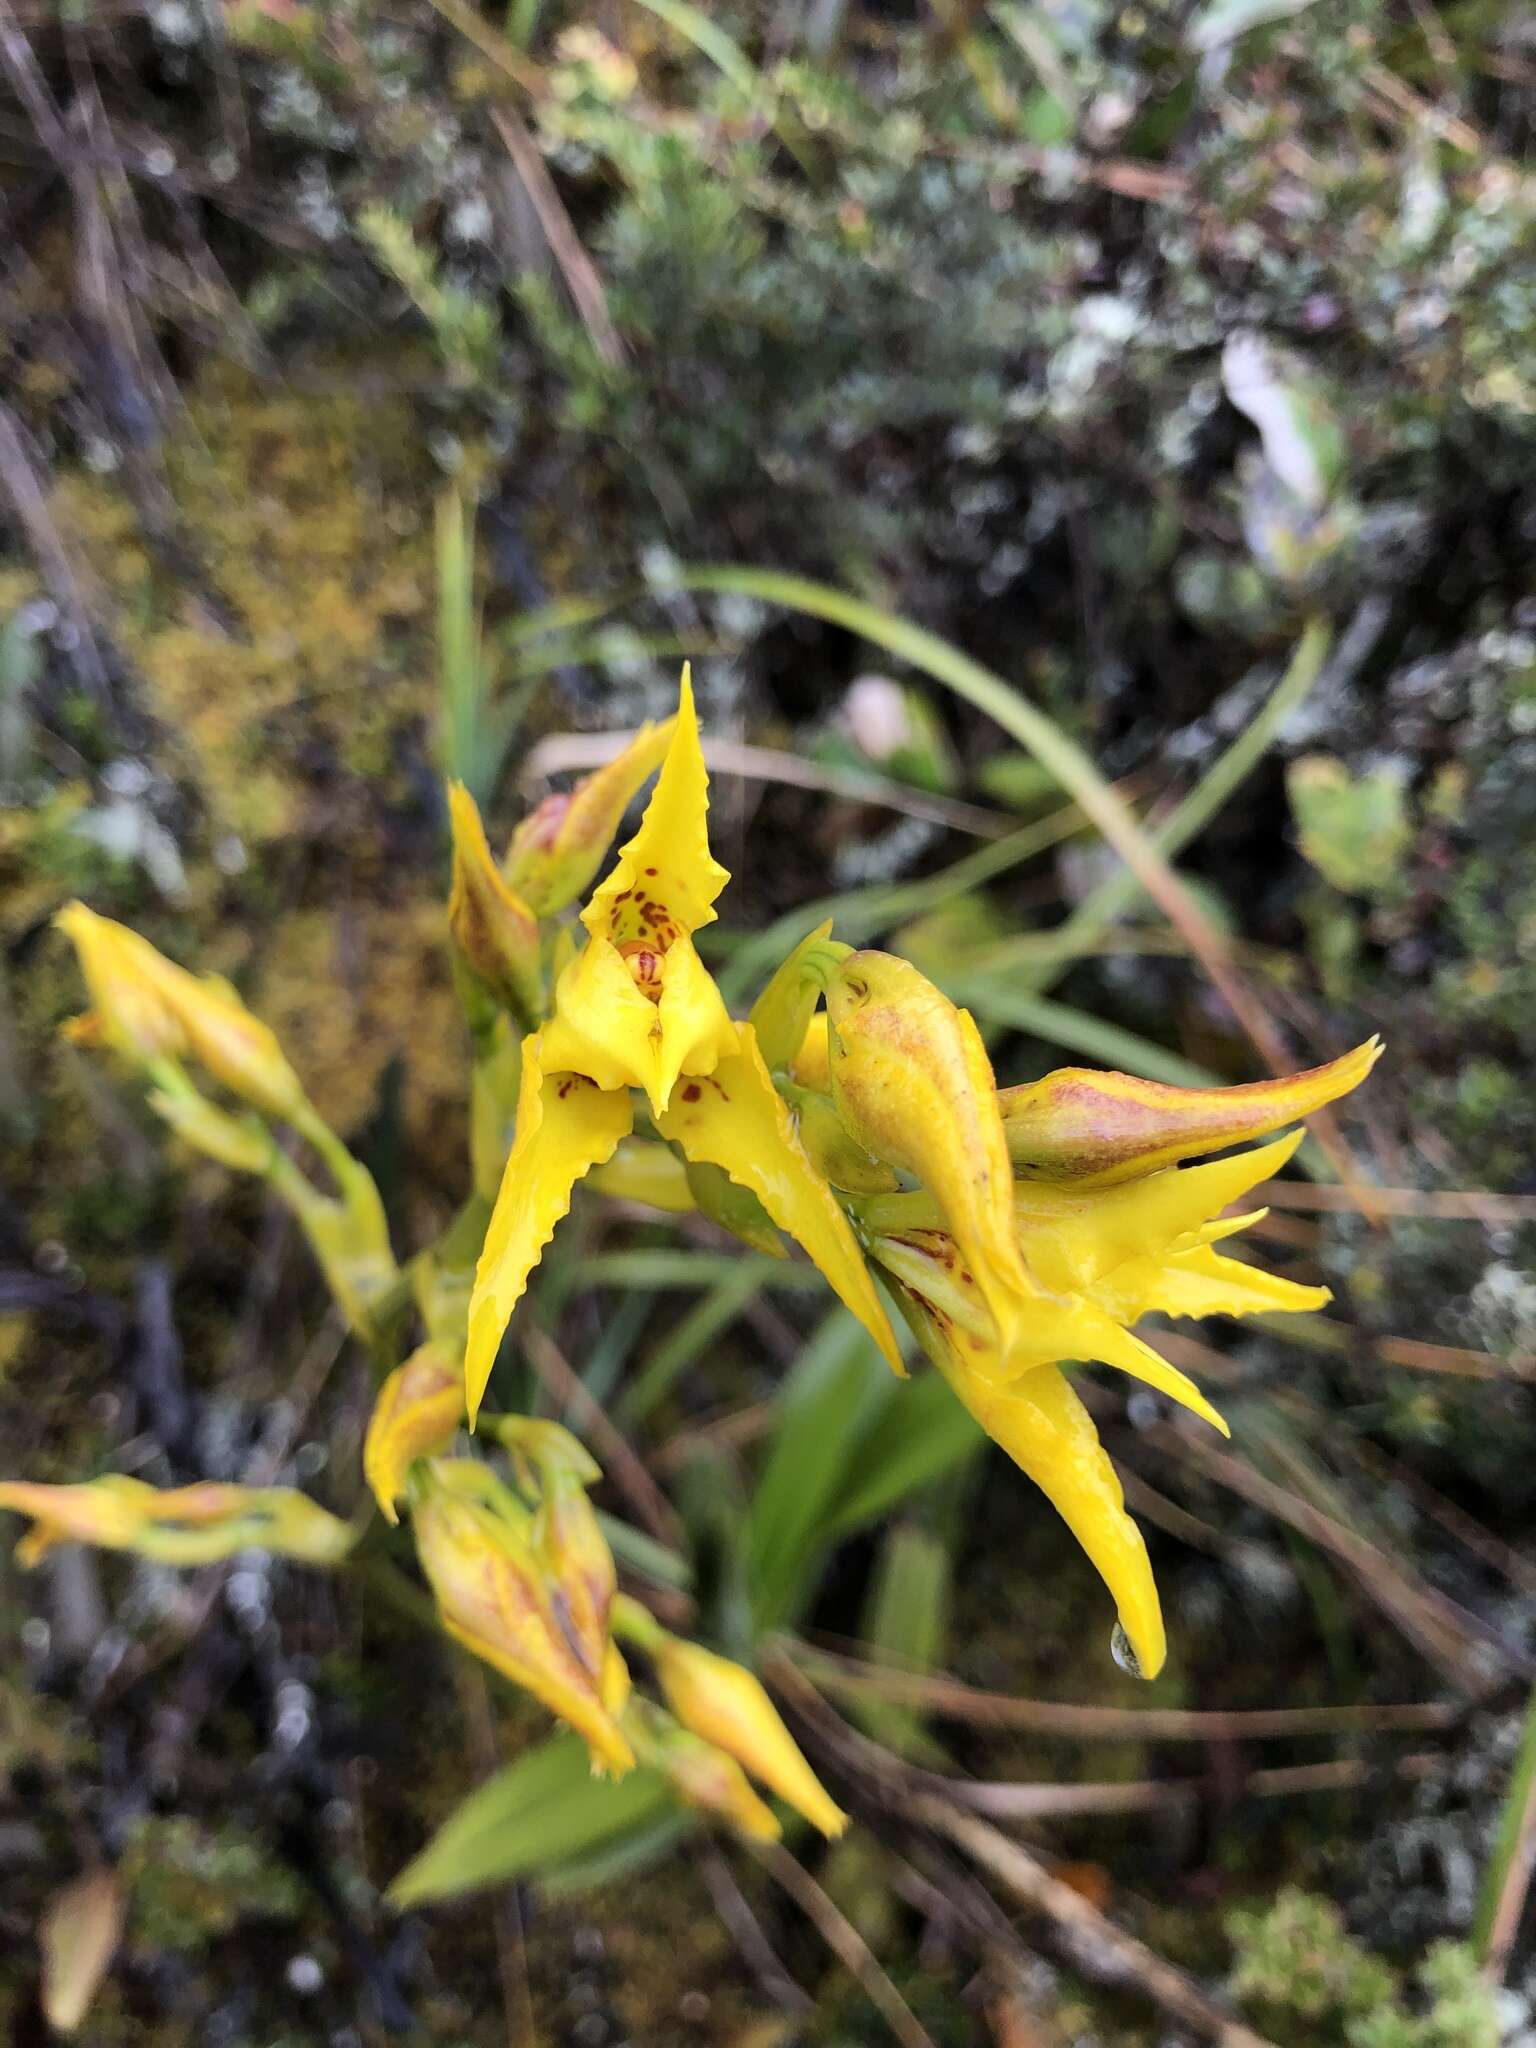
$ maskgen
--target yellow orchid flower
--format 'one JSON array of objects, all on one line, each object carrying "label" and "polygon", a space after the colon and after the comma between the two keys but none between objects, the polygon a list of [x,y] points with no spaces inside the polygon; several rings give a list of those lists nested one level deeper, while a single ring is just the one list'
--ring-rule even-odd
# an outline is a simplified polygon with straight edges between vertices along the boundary
[{"label": "yellow orchid flower", "polygon": [[572,902],[589,886],[631,800],[664,759],[672,738],[675,718],[656,725],[647,723],[615,758],[583,778],[573,790],[547,796],[514,830],[503,866],[507,884],[537,916],[550,916]]},{"label": "yellow orchid flower", "polygon": [[998,1100],[1015,1175],[1104,1186],[1259,1137],[1298,1121],[1353,1089],[1367,1077],[1383,1049],[1379,1038],[1373,1038],[1334,1061],[1287,1077],[1228,1087],[1180,1088],[1120,1073],[1073,1068],[1059,1069],[1036,1082],[999,1091]]},{"label": "yellow orchid flower", "polygon": [[614,1602],[615,1629],[632,1639],[651,1658],[670,1710],[687,1730],[735,1758],[745,1769],[830,1838],[838,1837],[847,1827],[847,1818],[826,1793],[756,1675],[732,1660],[666,1632],[639,1603],[620,1595]]},{"label": "yellow orchid flower", "polygon": [[708,785],[689,676],[684,669],[679,706],[657,783],[639,828],[581,914],[588,941],[556,977],[553,1015],[525,1041],[515,1134],[482,1251],[469,1313],[466,1383],[473,1422],[507,1324],[579,1178],[610,1160],[634,1125],[630,1089],[642,1091],[657,1131],[695,1165],[718,1167],[758,1201],[771,1222],[799,1241],[899,1371],[900,1355],[849,1221],[804,1148],[747,1023],[736,1025],[694,947],[692,934],[716,915],[712,904],[729,877],[710,854],[707,836]]},{"label": "yellow orchid flower", "polygon": [[826,979],[832,1101],[844,1126],[867,1152],[915,1175],[936,1202],[946,1227],[959,1245],[1006,1354],[1033,1314],[1036,1294],[1015,1236],[1012,1208],[1013,1181],[991,1065],[974,1020],[909,963],[882,951],[849,952]]},{"label": "yellow orchid flower", "polygon": [[959,1244],[941,1224],[937,1205],[923,1192],[874,1198],[859,1205],[870,1253],[897,1284],[897,1298],[909,1325],[975,1419],[1051,1499],[1109,1586],[1139,1669],[1152,1677],[1164,1658],[1163,1629],[1145,1552],[1092,1423],[1057,1361],[1106,1362],[1140,1379],[1226,1433],[1226,1424],[1194,1384],[1128,1327],[1144,1314],[1195,1315],[1316,1310],[1330,1299],[1327,1288],[1301,1286],[1216,1252],[1215,1243],[1261,1218],[1263,1211],[1227,1218],[1221,1211],[1285,1166],[1302,1138],[1299,1132],[1233,1157],[1102,1186],[1073,1181],[1019,1181],[1013,1191],[1018,1243],[1041,1290],[1022,1333],[1003,1351]]},{"label": "yellow orchid flower", "polygon": [[748,1839],[770,1841],[779,1839],[782,1831],[776,1815],[753,1789],[739,1763],[725,1751],[689,1731],[653,1702],[637,1697],[628,1702],[621,1724],[640,1762],[666,1776],[678,1796],[687,1804],[720,1817]]},{"label": "yellow orchid flower", "polygon": [[417,1460],[438,1455],[450,1444],[464,1416],[463,1377],[460,1348],[442,1339],[426,1341],[383,1381],[376,1398],[363,1446],[363,1473],[387,1521],[398,1522],[397,1502],[405,1495],[408,1471]]},{"label": "yellow orchid flower", "polygon": [[622,1686],[605,1648],[600,1667],[590,1669],[571,1633],[561,1625],[545,1569],[532,1544],[532,1518],[483,1464],[449,1460],[426,1465],[421,1496],[413,1508],[413,1527],[420,1564],[433,1590],[443,1628],[466,1648],[535,1697],[586,1739],[594,1768],[620,1775],[634,1764],[634,1752],[617,1724],[610,1702],[621,1703]]},{"label": "yellow orchid flower", "polygon": [[206,1482],[165,1490],[124,1475],[108,1475],[91,1482],[62,1486],[18,1481],[0,1483],[0,1507],[29,1516],[35,1525],[16,1546],[17,1561],[28,1568],[59,1542],[80,1542],[100,1548],[133,1552],[162,1563],[189,1566],[213,1563],[248,1549],[266,1550],[319,1566],[339,1563],[351,1549],[357,1531],[296,1490]]}]

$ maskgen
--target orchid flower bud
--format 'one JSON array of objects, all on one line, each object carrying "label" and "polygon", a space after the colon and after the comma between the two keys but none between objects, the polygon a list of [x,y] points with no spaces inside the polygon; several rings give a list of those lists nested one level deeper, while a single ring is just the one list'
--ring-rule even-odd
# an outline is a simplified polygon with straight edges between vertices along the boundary
[{"label": "orchid flower bud", "polygon": [[585,891],[597,871],[632,798],[661,763],[672,740],[675,718],[656,725],[646,724],[615,758],[583,778],[571,791],[548,796],[515,828],[503,867],[508,884],[537,916],[549,916],[565,907]]},{"label": "orchid flower bud", "polygon": [[540,935],[537,917],[505,879],[491,853],[474,797],[462,783],[452,783],[448,795],[454,858],[447,918],[450,934],[460,959],[497,1000],[512,1010],[525,1026],[535,1024],[543,1013],[544,997],[540,970]]},{"label": "orchid flower bud", "polygon": [[530,1542],[545,1575],[551,1605],[564,1635],[596,1682],[601,1685],[609,1642],[609,1614],[617,1583],[614,1561],[585,1489],[601,1480],[601,1468],[574,1436],[557,1422],[520,1416],[496,1417],[494,1429],[540,1497],[530,1525]]},{"label": "orchid flower bud", "polygon": [[750,1840],[778,1840],[782,1831],[774,1813],[754,1791],[739,1763],[723,1750],[687,1730],[656,1704],[637,1696],[628,1703],[622,1725],[641,1763],[664,1774],[684,1803],[721,1818]]},{"label": "orchid flower bud", "polygon": [[972,1272],[1005,1351],[1019,1333],[1036,1295],[1016,1240],[1012,1207],[1012,1177],[990,1062],[974,1021],[908,962],[881,951],[851,952],[828,977],[826,989],[832,1098],[839,1117],[855,1140],[876,1157],[913,1174],[929,1191]]},{"label": "orchid flower bud", "polygon": [[1181,1088],[1119,1073],[1075,1068],[1059,1069],[1036,1082],[999,1091],[998,1100],[1014,1173],[1024,1179],[1049,1178],[1089,1187],[1120,1182],[1259,1137],[1301,1119],[1353,1089],[1367,1076],[1383,1048],[1375,1037],[1332,1062],[1288,1077],[1229,1087]]},{"label": "orchid flower bud", "polygon": [[467,1649],[540,1700],[586,1740],[595,1768],[620,1775],[634,1764],[633,1751],[604,1702],[603,1686],[613,1681],[606,1669],[598,1678],[583,1664],[552,1606],[545,1571],[531,1541],[527,1516],[520,1520],[510,1496],[492,1506],[461,1483],[451,1466],[471,1461],[448,1461],[426,1467],[427,1483],[412,1515],[419,1559],[436,1599],[443,1628]]},{"label": "orchid flower bud", "polygon": [[391,1524],[398,1521],[397,1502],[405,1495],[408,1470],[419,1459],[437,1456],[450,1445],[464,1416],[463,1348],[441,1340],[427,1341],[387,1377],[380,1388],[367,1429],[363,1451],[363,1472],[384,1516]]},{"label": "orchid flower bud", "polygon": [[304,1127],[315,1114],[274,1033],[248,1010],[231,986],[216,974],[197,978],[164,957],[137,934],[73,901],[54,920],[74,942],[92,1002],[91,1023],[75,1035],[97,1037],[141,1066],[165,1058],[195,1057],[217,1081],[262,1113]]},{"label": "orchid flower bud", "polygon": [[745,1769],[830,1838],[842,1834],[848,1819],[829,1797],[787,1729],[759,1679],[743,1667],[696,1644],[658,1631],[660,1639],[652,1653],[666,1700],[677,1719],[695,1735],[734,1757]]},{"label": "orchid flower bud", "polygon": [[213,1563],[248,1549],[266,1550],[319,1566],[339,1563],[351,1548],[357,1532],[301,1493],[285,1488],[253,1488],[209,1482],[164,1491],[124,1475],[108,1475],[96,1481],[60,1486],[22,1482],[0,1483],[0,1506],[29,1516],[35,1524],[16,1546],[17,1561],[29,1567],[58,1542],[82,1542],[101,1548],[134,1552],[161,1563],[189,1566]]}]

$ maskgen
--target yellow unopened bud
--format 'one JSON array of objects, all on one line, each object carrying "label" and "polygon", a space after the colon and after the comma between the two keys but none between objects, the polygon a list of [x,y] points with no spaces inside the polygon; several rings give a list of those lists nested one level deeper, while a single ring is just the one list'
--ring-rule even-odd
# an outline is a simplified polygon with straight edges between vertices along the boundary
[{"label": "yellow unopened bud", "polygon": [[166,1058],[195,1057],[217,1081],[263,1114],[303,1125],[314,1117],[303,1088],[269,1027],[253,1015],[226,981],[214,975],[197,978],[164,957],[136,933],[74,901],[59,912],[55,920],[75,944],[92,1002],[93,1035],[140,1064]]},{"label": "yellow unopened bud", "polygon": [[35,1524],[15,1549],[18,1561],[28,1567],[57,1542],[76,1541],[107,1549],[132,1551],[162,1563],[187,1566],[216,1562],[246,1549],[263,1549],[321,1566],[341,1562],[355,1541],[355,1531],[302,1494],[287,1488],[252,1488],[210,1482],[164,1491],[122,1475],[110,1475],[92,1482],[61,1486],[16,1482],[0,1483],[0,1506],[27,1515]]},{"label": "yellow unopened bud", "polygon": [[536,915],[546,916],[560,910],[584,893],[597,871],[627,807],[647,778],[659,767],[671,741],[675,718],[656,726],[647,724],[614,759],[582,779],[571,791],[548,796],[515,828],[505,862],[506,880]]},{"label": "yellow unopened bud", "polygon": [[601,1468],[573,1435],[554,1421],[506,1415],[496,1419],[495,1429],[540,1497],[530,1525],[530,1542],[546,1577],[552,1609],[565,1637],[601,1690],[610,1643],[609,1614],[616,1587],[615,1563],[585,1489],[601,1479]]},{"label": "yellow unopened bud", "polygon": [[1019,1177],[1069,1181],[1080,1186],[1113,1184],[1256,1138],[1301,1119],[1353,1089],[1369,1074],[1383,1047],[1375,1037],[1332,1062],[1288,1077],[1231,1087],[1179,1088],[1119,1073],[1072,1068],[1058,1070],[1033,1083],[1000,1091],[998,1096],[1012,1167]]},{"label": "yellow unopened bud", "polygon": [[510,1495],[491,1506],[455,1476],[456,1463],[483,1474],[494,1488],[494,1475],[466,1460],[431,1466],[428,1487],[412,1516],[420,1562],[436,1597],[442,1625],[452,1637],[538,1699],[585,1738],[595,1767],[621,1774],[633,1765],[634,1755],[604,1700],[612,1696],[616,1676],[605,1668],[596,1676],[582,1663],[553,1608],[545,1572],[532,1544],[529,1517],[519,1517]]},{"label": "yellow unopened bud", "polygon": [[664,1634],[653,1653],[662,1688],[675,1717],[698,1737],[724,1751],[830,1838],[845,1830],[848,1818],[827,1795],[758,1679],[747,1669],[698,1645]]},{"label": "yellow unopened bud", "polygon": [[782,1833],[777,1817],[753,1789],[735,1758],[684,1728],[654,1703],[637,1696],[626,1707],[623,1725],[640,1762],[663,1773],[684,1803],[720,1817],[749,1839],[777,1840]]},{"label": "yellow unopened bud", "polygon": [[189,1048],[179,1016],[167,1000],[158,972],[162,959],[149,944],[125,926],[91,912],[84,904],[74,900],[57,913],[53,922],[74,944],[92,1009],[66,1026],[67,1034],[77,1043],[105,1046],[136,1063],[183,1056]]},{"label": "yellow unopened bud", "polygon": [[475,976],[528,1025],[537,1022],[544,1008],[540,972],[540,934],[535,914],[504,878],[491,853],[476,801],[462,783],[453,783],[448,790],[453,849],[452,878],[448,911],[449,930],[455,947]]},{"label": "yellow unopened bud", "polygon": [[832,1098],[839,1117],[855,1140],[876,1157],[914,1174],[931,1193],[981,1292],[1005,1352],[1023,1325],[1035,1294],[1016,1239],[1012,1200],[1013,1181],[989,1058],[973,1020],[909,963],[881,951],[851,952],[826,980]]},{"label": "yellow unopened bud", "polygon": [[384,1380],[375,1403],[363,1446],[364,1475],[387,1521],[398,1521],[397,1502],[405,1493],[408,1470],[419,1459],[437,1455],[450,1444],[464,1416],[464,1388],[461,1347],[440,1340],[426,1342]]}]

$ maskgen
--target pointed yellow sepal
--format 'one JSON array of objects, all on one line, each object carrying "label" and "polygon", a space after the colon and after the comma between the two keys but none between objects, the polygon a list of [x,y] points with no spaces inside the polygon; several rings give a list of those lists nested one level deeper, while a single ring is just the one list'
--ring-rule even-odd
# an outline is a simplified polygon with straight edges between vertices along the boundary
[{"label": "pointed yellow sepal", "polygon": [[505,879],[491,854],[479,809],[467,787],[457,781],[449,786],[448,797],[453,849],[452,876],[448,909],[449,932],[458,954],[481,983],[528,1026],[538,1022],[543,1012],[543,995],[540,973],[540,935],[537,917]]},{"label": "pointed yellow sepal", "polygon": [[270,1028],[252,1014],[227,982],[214,974],[198,978],[167,959],[138,934],[75,901],[64,907],[53,920],[74,943],[93,1006],[83,1036],[100,1041],[141,1066],[163,1059],[196,1058],[217,1081],[265,1115],[302,1125],[315,1116],[303,1089]]},{"label": "pointed yellow sepal", "polygon": [[211,1481],[164,1491],[124,1475],[109,1475],[92,1482],[57,1486],[25,1482],[0,1482],[0,1507],[31,1517],[34,1525],[16,1546],[17,1562],[29,1567],[57,1543],[72,1542],[135,1553],[168,1565],[192,1566],[216,1562],[248,1549],[261,1549],[317,1565],[339,1564],[351,1548],[357,1532],[304,1495],[287,1488],[251,1488]]},{"label": "pointed yellow sepal", "polygon": [[491,1496],[485,1482],[462,1484],[449,1464],[427,1466],[427,1483],[412,1518],[419,1559],[435,1596],[443,1628],[471,1652],[530,1693],[585,1738],[595,1767],[620,1775],[634,1764],[634,1753],[604,1701],[604,1688],[613,1683],[606,1672],[594,1676],[561,1626],[542,1565],[532,1545],[529,1520],[509,1496]]},{"label": "pointed yellow sepal", "polygon": [[847,1818],[825,1791],[754,1673],[696,1644],[663,1633],[653,1651],[658,1677],[672,1714],[693,1734],[736,1759],[747,1771],[830,1838],[838,1837],[847,1827]]},{"label": "pointed yellow sepal", "polygon": [[1125,1509],[1122,1485],[1098,1438],[1092,1418],[1058,1367],[1039,1367],[1005,1388],[934,1353],[953,1389],[981,1427],[1049,1498],[1107,1586],[1143,1677],[1155,1678],[1166,1658],[1166,1639],[1157,1588],[1141,1533]]},{"label": "pointed yellow sepal", "polygon": [[1332,1062],[1285,1078],[1229,1087],[1179,1088],[1119,1073],[1072,1068],[1058,1070],[1033,1083],[1001,1090],[998,1097],[1014,1173],[1090,1186],[1113,1184],[1264,1135],[1303,1118],[1354,1089],[1367,1077],[1383,1048],[1375,1037]]},{"label": "pointed yellow sepal", "polygon": [[627,1091],[603,1091],[581,1073],[546,1071],[541,1033],[524,1042],[516,1133],[480,1255],[468,1313],[468,1341],[465,1366],[468,1413],[473,1424],[511,1314],[558,1221],[568,1212],[573,1185],[593,1166],[609,1159],[632,1126],[632,1109]]},{"label": "pointed yellow sepal", "polygon": [[675,1090],[670,1105],[656,1120],[659,1134],[677,1144],[689,1160],[718,1166],[757,1197],[773,1222],[799,1242],[845,1304],[871,1334],[895,1372],[904,1373],[901,1356],[854,1233],[839,1203],[801,1144],[787,1105],[775,1089],[749,1024],[739,1026],[740,1051],[720,1061],[709,1076],[686,1080]]},{"label": "pointed yellow sepal", "polygon": [[438,1455],[450,1445],[464,1417],[464,1381],[460,1349],[447,1341],[426,1341],[387,1377],[380,1388],[367,1429],[363,1451],[364,1476],[385,1518],[392,1523],[398,1522],[397,1502],[405,1495],[408,1471],[417,1460]]},{"label": "pointed yellow sepal", "polygon": [[589,886],[631,800],[664,758],[674,733],[675,718],[656,725],[647,723],[615,758],[583,778],[571,791],[547,796],[514,830],[503,868],[509,885],[537,916],[551,916],[575,900]]},{"label": "pointed yellow sepal", "polygon": [[853,1137],[874,1156],[915,1175],[932,1196],[950,1233],[960,1247],[1006,1352],[1024,1329],[1036,1295],[1014,1232],[1012,1177],[990,1062],[974,1022],[911,964],[886,953],[867,950],[849,954],[826,981],[832,1097],[837,1113]]}]

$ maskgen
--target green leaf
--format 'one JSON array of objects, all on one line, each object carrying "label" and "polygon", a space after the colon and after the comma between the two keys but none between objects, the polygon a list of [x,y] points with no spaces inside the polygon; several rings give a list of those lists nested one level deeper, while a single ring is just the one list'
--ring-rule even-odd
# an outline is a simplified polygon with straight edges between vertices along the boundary
[{"label": "green leaf", "polygon": [[543,1743],[499,1771],[468,1796],[389,1888],[388,1897],[400,1909],[536,1874],[545,1875],[611,1851],[626,1837],[657,1822],[674,1802],[666,1780],[656,1772],[637,1768],[616,1782],[592,1777],[585,1745],[574,1735],[564,1734]]},{"label": "green leaf", "polygon": [[783,1386],[777,1430],[753,1497],[748,1526],[748,1580],[755,1623],[760,1633],[782,1624],[796,1609],[824,1543],[824,1531],[850,1459],[860,1459],[866,1432],[897,1389],[895,1379],[860,1325],[840,1308],[825,1319]]},{"label": "green leaf", "polygon": [[850,1482],[836,1501],[822,1532],[826,1539],[841,1538],[880,1518],[981,1449],[985,1438],[937,1372],[922,1371],[904,1386],[895,1386],[880,1415],[855,1446],[850,1465]]}]

